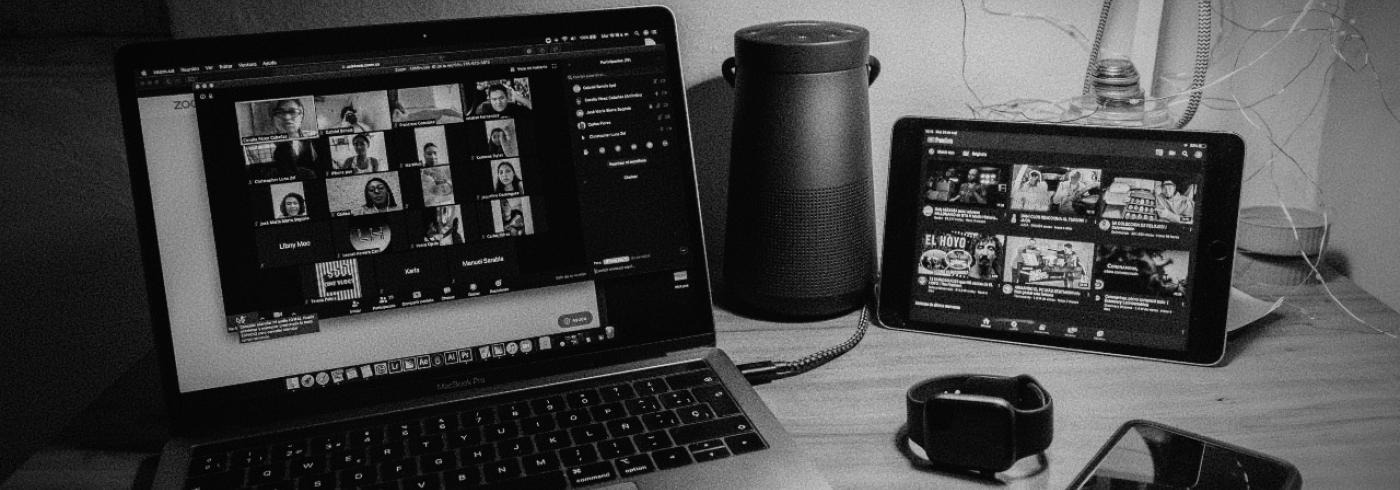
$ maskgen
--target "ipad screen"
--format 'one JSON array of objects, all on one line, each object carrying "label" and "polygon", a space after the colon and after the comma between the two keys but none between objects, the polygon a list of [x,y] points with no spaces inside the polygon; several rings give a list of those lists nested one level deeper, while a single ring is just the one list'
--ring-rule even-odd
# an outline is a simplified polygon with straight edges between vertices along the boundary
[{"label": "ipad screen", "polygon": [[[1024,124],[979,125],[925,123],[905,130],[918,143],[905,145],[917,149],[917,168],[904,174],[918,183],[917,199],[892,199],[891,205],[912,207],[911,223],[896,217],[909,215],[910,209],[890,209],[891,224],[913,232],[887,234],[887,238],[913,242],[887,249],[886,270],[907,283],[906,320],[911,325],[936,325],[948,332],[1097,349],[1094,344],[1117,345],[1148,350],[1189,351],[1193,319],[1204,268],[1218,266],[1217,257],[1203,244],[1211,192],[1237,193],[1236,186],[1222,185],[1207,178],[1218,134],[1194,139],[1187,133],[1096,134]],[[890,193],[912,191],[906,184]]]}]

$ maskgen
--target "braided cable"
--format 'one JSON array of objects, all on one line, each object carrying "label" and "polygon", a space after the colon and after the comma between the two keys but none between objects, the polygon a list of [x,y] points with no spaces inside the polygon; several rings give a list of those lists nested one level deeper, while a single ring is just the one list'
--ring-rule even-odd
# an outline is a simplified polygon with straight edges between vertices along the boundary
[{"label": "braided cable", "polygon": [[1176,122],[1175,127],[1179,129],[1185,127],[1193,118],[1203,97],[1203,92],[1202,88],[1205,84],[1209,62],[1212,37],[1212,8],[1210,0],[1198,0],[1197,29],[1197,46],[1195,62],[1190,90],[1191,94],[1187,105],[1180,119]]},{"label": "braided cable", "polygon": [[806,356],[794,361],[780,361],[774,363],[778,370],[776,378],[781,378],[795,376],[815,369],[853,349],[862,339],[868,329],[871,306],[868,304],[862,307],[856,330],[845,342]]},{"label": "braided cable", "polygon": [[1091,45],[1088,64],[1084,80],[1082,95],[1091,95],[1093,86],[1093,78],[1097,72],[1099,56],[1110,15],[1112,0],[1104,0],[1098,21],[1095,36]]}]

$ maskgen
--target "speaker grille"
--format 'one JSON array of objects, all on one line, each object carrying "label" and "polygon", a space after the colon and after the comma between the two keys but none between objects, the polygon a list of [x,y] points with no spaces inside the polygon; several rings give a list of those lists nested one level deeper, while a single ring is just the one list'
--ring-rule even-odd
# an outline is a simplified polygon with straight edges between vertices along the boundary
[{"label": "speaker grille", "polygon": [[862,290],[870,280],[873,266],[874,232],[869,180],[863,180],[843,186],[804,191],[769,189],[756,191],[755,210],[730,210],[733,221],[735,212],[752,214],[736,221],[748,221],[738,229],[753,233],[750,237],[728,237],[748,246],[729,247],[726,259],[728,281],[743,285],[757,293],[782,297],[822,297]]}]

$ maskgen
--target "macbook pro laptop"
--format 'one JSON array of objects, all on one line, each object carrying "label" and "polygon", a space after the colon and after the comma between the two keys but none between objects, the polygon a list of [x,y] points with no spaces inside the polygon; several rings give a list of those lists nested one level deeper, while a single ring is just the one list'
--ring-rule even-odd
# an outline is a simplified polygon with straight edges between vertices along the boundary
[{"label": "macbook pro laptop", "polygon": [[152,318],[175,435],[161,455],[156,488],[706,488],[818,488],[826,486],[729,360],[717,348],[674,18],[665,8],[651,7],[184,40],[131,46],[118,54],[118,79]]}]

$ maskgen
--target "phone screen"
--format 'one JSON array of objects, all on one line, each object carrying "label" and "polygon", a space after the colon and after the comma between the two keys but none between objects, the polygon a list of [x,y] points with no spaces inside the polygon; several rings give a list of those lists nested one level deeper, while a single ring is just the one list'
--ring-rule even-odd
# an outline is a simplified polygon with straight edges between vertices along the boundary
[{"label": "phone screen", "polygon": [[1297,483],[1296,470],[1288,463],[1187,433],[1178,432],[1159,425],[1132,422],[1117,432],[1117,436],[1080,477],[1075,488],[1094,490],[1145,489],[1278,489],[1293,488]]}]

